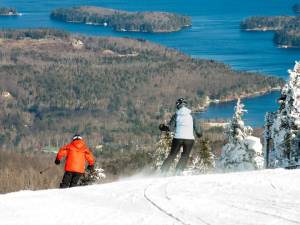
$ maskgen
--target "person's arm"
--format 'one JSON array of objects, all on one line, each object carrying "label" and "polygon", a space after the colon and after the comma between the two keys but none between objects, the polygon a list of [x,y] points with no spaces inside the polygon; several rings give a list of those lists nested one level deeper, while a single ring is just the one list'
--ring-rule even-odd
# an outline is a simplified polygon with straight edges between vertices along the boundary
[{"label": "person's arm", "polygon": [[91,151],[88,149],[86,149],[85,154],[85,158],[87,161],[89,165],[89,167],[92,167],[90,168],[94,167],[95,160],[93,155]]},{"label": "person's arm", "polygon": [[168,124],[169,130],[173,132],[174,130],[175,132],[176,124],[176,120],[177,114],[175,113],[171,118]]},{"label": "person's arm", "polygon": [[68,151],[68,145],[63,146],[62,148],[60,148],[58,152],[55,160],[55,164],[58,164],[56,165],[60,164],[61,159],[67,155]]},{"label": "person's arm", "polygon": [[202,130],[197,122],[197,120],[195,116],[196,115],[192,115],[193,119],[193,128],[195,133],[198,138],[202,137],[203,133],[202,134]]},{"label": "person's arm", "polygon": [[171,118],[171,119],[167,125],[163,124],[161,124],[159,125],[159,129],[162,131],[168,132],[172,131],[172,133],[175,129],[176,125],[176,114],[174,114]]}]

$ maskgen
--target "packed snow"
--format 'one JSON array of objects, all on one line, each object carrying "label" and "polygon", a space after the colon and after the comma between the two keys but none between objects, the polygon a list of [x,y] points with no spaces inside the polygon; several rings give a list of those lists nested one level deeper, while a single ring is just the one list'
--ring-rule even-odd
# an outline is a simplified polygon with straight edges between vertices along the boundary
[{"label": "packed snow", "polygon": [[112,183],[65,189],[56,189],[37,191],[23,191],[0,195],[0,221],[2,225],[97,225],[101,224],[110,225],[180,225],[202,225],[285,225],[300,224],[300,169],[292,170],[276,169],[250,172],[245,172],[221,174],[213,174],[193,176],[161,177],[137,177]]}]

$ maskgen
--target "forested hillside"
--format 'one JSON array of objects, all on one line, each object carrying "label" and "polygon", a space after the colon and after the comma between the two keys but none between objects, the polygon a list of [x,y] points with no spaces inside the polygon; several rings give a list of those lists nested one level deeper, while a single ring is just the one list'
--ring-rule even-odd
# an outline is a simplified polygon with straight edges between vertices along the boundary
[{"label": "forested hillside", "polygon": [[140,150],[151,148],[158,133],[157,126],[164,118],[166,112],[174,110],[174,101],[181,96],[187,97],[192,106],[202,105],[206,97],[222,99],[236,97],[240,95],[269,89],[282,83],[279,79],[260,75],[234,71],[226,65],[209,60],[203,60],[193,59],[177,51],[141,40],[114,38],[76,37],[62,31],[54,30],[15,30],[15,31],[0,31],[0,89],[1,93],[0,102],[0,145],[2,149],[21,150],[40,150],[48,146],[57,146],[68,141],[73,132],[79,132],[86,136],[93,148],[97,146],[102,151],[114,149],[123,150]]}]

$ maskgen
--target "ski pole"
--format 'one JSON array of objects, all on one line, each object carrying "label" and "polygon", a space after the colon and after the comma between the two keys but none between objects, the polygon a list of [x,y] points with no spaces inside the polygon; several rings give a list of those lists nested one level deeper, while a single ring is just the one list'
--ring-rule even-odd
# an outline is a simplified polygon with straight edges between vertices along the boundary
[{"label": "ski pole", "polygon": [[40,171],[40,175],[41,174],[47,171],[54,166],[50,166]]}]

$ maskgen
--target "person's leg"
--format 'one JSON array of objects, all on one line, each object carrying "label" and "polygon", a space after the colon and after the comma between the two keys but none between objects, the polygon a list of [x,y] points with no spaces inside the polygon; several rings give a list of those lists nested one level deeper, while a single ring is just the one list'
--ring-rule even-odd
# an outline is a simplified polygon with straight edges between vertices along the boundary
[{"label": "person's leg", "polygon": [[70,185],[72,178],[72,172],[65,171],[62,181],[60,184],[60,188],[68,188]]},{"label": "person's leg", "polygon": [[194,142],[194,140],[184,140],[183,143],[183,151],[181,155],[180,159],[176,167],[176,171],[180,173],[180,172],[184,170],[188,162],[189,158]]},{"label": "person's leg", "polygon": [[79,173],[73,172],[72,175],[71,184],[70,182],[70,187],[76,187],[78,184],[78,182],[80,178],[82,175],[83,174]]},{"label": "person's leg", "polygon": [[163,172],[167,172],[169,169],[179,151],[182,144],[182,141],[180,139],[176,139],[174,138],[172,142],[171,150],[168,156],[163,163],[161,167],[161,171]]}]

